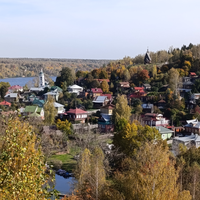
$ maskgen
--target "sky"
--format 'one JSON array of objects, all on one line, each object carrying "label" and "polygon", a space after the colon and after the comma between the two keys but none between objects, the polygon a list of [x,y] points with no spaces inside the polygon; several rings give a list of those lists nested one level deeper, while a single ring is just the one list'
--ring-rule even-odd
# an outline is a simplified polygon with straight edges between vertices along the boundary
[{"label": "sky", "polygon": [[189,45],[189,43],[200,44],[200,27],[199,23],[200,17],[200,0],[100,0],[0,0],[0,57],[21,58],[51,58],[86,59],[121,59],[126,56],[134,57],[139,54],[144,54],[148,47],[150,51],[168,50],[172,46],[179,49],[183,44]]}]

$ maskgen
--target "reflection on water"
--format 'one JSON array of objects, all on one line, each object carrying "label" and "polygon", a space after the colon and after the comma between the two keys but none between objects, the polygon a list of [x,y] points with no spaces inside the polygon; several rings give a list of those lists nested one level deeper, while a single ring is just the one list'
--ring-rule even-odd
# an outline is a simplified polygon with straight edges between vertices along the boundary
[{"label": "reflection on water", "polygon": [[65,178],[56,174],[55,175],[55,189],[59,191],[60,193],[65,194],[71,194],[74,188],[75,180],[75,178],[73,177]]}]

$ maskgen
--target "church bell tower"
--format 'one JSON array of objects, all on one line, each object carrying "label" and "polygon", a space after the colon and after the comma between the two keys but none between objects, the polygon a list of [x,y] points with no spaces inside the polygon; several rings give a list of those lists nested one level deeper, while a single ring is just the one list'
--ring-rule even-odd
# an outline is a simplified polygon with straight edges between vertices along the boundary
[{"label": "church bell tower", "polygon": [[43,70],[41,69],[40,73],[39,74],[39,87],[41,88],[45,86],[45,82]]}]

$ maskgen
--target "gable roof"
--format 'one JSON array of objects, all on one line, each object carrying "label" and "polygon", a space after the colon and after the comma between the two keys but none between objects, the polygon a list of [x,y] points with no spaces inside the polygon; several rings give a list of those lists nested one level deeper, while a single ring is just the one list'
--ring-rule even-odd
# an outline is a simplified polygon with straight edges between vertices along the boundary
[{"label": "gable roof", "polygon": [[134,87],[134,90],[144,90],[144,87]]},{"label": "gable roof", "polygon": [[64,107],[65,106],[56,102],[54,102],[54,107],[56,108],[60,107]]},{"label": "gable roof", "polygon": [[95,103],[104,103],[107,98],[107,96],[98,96],[95,98],[96,99],[92,101]]},{"label": "gable roof", "polygon": [[115,107],[115,105],[111,104],[107,104],[107,105],[100,107],[103,108],[114,109]]},{"label": "gable roof", "polygon": [[52,86],[50,90],[52,91],[53,90],[57,90],[58,92],[62,92],[62,89],[60,87],[56,86]]},{"label": "gable roof", "polygon": [[162,134],[172,133],[175,132],[162,126],[156,126],[155,128]]},{"label": "gable roof", "polygon": [[158,101],[158,103],[166,103],[166,100],[165,102],[162,98],[162,100]]},{"label": "gable roof", "polygon": [[69,85],[68,88],[77,89],[75,88],[82,89],[84,88],[79,86],[75,84],[73,85]]},{"label": "gable roof", "polygon": [[195,76],[196,76],[196,73],[194,72],[190,72],[190,75]]},{"label": "gable roof", "polygon": [[23,87],[18,85],[15,85],[11,86],[7,89],[12,90],[16,90],[23,89]]},{"label": "gable roof", "polygon": [[96,93],[103,93],[102,89],[100,88],[91,88],[91,92]]},{"label": "gable roof", "polygon": [[10,105],[12,104],[6,101],[2,101],[4,102],[0,102],[0,105],[8,106],[12,106]]},{"label": "gable roof", "polygon": [[65,113],[69,114],[79,114],[86,113],[88,112],[81,109],[75,108],[77,109],[71,109]]},{"label": "gable roof", "polygon": [[112,98],[112,94],[103,94],[100,96],[106,96],[110,101]]}]

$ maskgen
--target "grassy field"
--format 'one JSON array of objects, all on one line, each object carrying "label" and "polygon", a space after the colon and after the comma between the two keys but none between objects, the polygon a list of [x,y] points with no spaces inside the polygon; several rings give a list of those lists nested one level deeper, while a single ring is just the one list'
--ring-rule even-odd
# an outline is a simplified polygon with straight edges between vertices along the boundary
[{"label": "grassy field", "polygon": [[78,154],[80,150],[72,148],[70,152],[71,153],[67,153],[59,155],[52,155],[48,160],[48,164],[50,165],[54,165],[55,161],[57,163],[61,163],[61,169],[65,170],[69,172],[71,172],[76,168],[77,162],[74,158],[74,156]]}]

